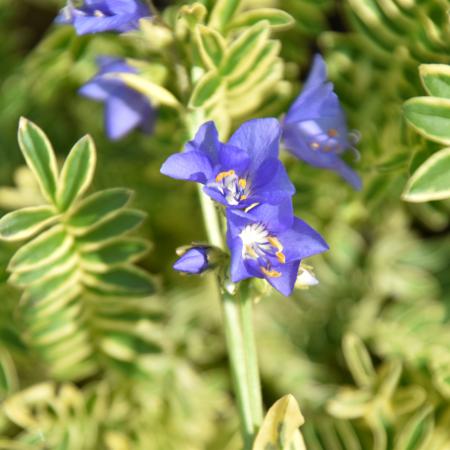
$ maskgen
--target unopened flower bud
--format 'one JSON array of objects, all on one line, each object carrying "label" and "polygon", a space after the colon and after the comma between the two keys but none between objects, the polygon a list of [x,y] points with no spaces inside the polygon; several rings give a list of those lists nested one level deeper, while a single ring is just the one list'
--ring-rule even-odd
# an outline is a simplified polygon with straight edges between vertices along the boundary
[{"label": "unopened flower bud", "polygon": [[207,270],[215,268],[220,258],[221,251],[217,248],[205,245],[196,245],[192,246],[187,246],[177,249],[177,253],[180,257],[173,266],[174,269],[181,272],[189,274],[201,274]]},{"label": "unopened flower bud", "polygon": [[314,286],[319,284],[319,282],[315,276],[312,266],[307,265],[302,263],[299,270],[296,282],[295,287],[299,289],[309,289],[309,287]]}]

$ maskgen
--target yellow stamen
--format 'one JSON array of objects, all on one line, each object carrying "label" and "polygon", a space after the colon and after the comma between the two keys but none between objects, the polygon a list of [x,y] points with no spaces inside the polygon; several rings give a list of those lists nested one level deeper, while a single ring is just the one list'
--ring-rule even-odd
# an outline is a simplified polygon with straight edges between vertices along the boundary
[{"label": "yellow stamen", "polygon": [[329,129],[327,134],[328,134],[329,137],[334,137],[338,136],[338,131],[335,129]]},{"label": "yellow stamen", "polygon": [[283,249],[283,247],[279,240],[275,237],[271,236],[267,238],[269,239],[268,240],[271,245],[276,248],[280,251],[284,250]]},{"label": "yellow stamen", "polygon": [[264,267],[261,267],[261,271],[264,272],[262,273],[268,277],[273,278],[277,278],[281,277],[282,273],[274,270],[269,270]]},{"label": "yellow stamen", "polygon": [[216,182],[220,182],[221,181],[225,178],[229,176],[231,176],[235,175],[235,171],[233,170],[228,170],[230,171],[220,172],[216,177]]},{"label": "yellow stamen", "polygon": [[316,142],[314,142],[310,144],[311,148],[314,150],[318,150],[320,148],[320,144]]},{"label": "yellow stamen", "polygon": [[276,256],[279,262],[283,264],[285,264],[286,260],[286,258],[284,254],[280,251],[276,253]]},{"label": "yellow stamen", "polygon": [[250,245],[246,245],[245,248],[245,252],[249,255],[254,258],[257,258],[258,256],[254,250]]},{"label": "yellow stamen", "polygon": [[240,197],[240,200],[246,200],[248,197],[248,195],[244,194]]},{"label": "yellow stamen", "polygon": [[102,11],[98,10],[95,10],[94,12],[94,16],[97,17],[104,17],[105,15]]},{"label": "yellow stamen", "polygon": [[238,183],[241,188],[244,189],[246,188],[247,184],[247,180],[242,178],[240,178]]},{"label": "yellow stamen", "polygon": [[[258,203],[257,202],[252,204],[246,208],[245,209],[244,211],[247,213],[252,209],[260,204]],[[242,200],[242,197],[241,198]]]}]

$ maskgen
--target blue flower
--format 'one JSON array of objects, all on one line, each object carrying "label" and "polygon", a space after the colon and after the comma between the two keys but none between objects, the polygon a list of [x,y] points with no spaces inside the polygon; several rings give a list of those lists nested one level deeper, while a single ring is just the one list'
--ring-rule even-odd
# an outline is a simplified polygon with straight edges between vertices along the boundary
[{"label": "blue flower", "polygon": [[254,277],[266,279],[272,286],[284,295],[290,295],[295,285],[301,260],[329,249],[326,243],[319,234],[303,221],[293,216],[292,203],[288,199],[277,205],[261,204],[246,211],[227,209],[227,243],[231,253],[231,265],[230,270],[231,280],[236,283],[244,279]]},{"label": "blue flower", "polygon": [[73,0],[69,0],[67,6],[61,10],[60,14],[56,18],[56,23],[69,24],[74,26],[79,35],[110,31],[123,32],[127,32],[138,28],[140,19],[151,15],[149,8],[139,0],[84,0],[81,6],[74,6]]},{"label": "blue flower", "polygon": [[328,80],[325,62],[320,55],[315,55],[313,66],[302,92],[289,109],[283,124],[283,136],[286,147],[296,156],[311,165],[335,171],[356,189],[361,189],[362,185],[360,178],[341,158],[342,153],[351,148],[357,153],[353,146],[356,142],[355,136],[348,133],[345,114],[334,90],[333,84]]},{"label": "blue flower", "polygon": [[137,73],[136,69],[130,66],[122,59],[107,57],[97,58],[100,69],[98,74],[79,90],[80,94],[91,99],[104,102],[105,104],[105,122],[106,132],[109,138],[113,140],[119,139],[127,134],[132,130],[137,127],[141,128],[144,132],[148,133],[152,132],[156,114],[154,109],[147,98],[141,94],[128,87],[119,79],[108,76],[108,74],[117,73]]},{"label": "blue flower", "polygon": [[194,139],[187,144],[183,152],[170,156],[162,166],[161,173],[173,178],[198,182],[204,185],[204,192],[214,200],[228,207],[244,209],[256,203],[267,203],[276,204],[293,195],[295,190],[282,164],[278,158],[281,130],[278,120],[269,118],[252,120],[245,123],[236,131],[227,143],[221,143],[218,138],[217,130],[213,122],[206,122],[198,131]]},{"label": "blue flower", "polygon": [[198,246],[196,247],[192,247],[185,252],[175,263],[173,266],[174,269],[181,272],[191,274],[201,274],[209,268],[208,253],[208,247],[204,246]]}]

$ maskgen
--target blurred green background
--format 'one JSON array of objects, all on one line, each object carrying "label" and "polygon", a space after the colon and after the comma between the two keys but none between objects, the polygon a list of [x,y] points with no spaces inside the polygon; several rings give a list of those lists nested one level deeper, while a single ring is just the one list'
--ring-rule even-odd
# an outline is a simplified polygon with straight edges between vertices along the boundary
[{"label": "blurred green background", "polygon": [[[270,292],[257,304],[256,331],[266,406],[288,392],[298,399],[306,419],[304,433],[308,449],[317,450],[450,450],[450,269],[449,201],[408,204],[399,199],[407,180],[419,163],[439,148],[409,129],[402,115],[402,103],[410,97],[425,95],[416,70],[421,63],[450,63],[449,2],[442,0],[246,0],[249,6],[273,6],[286,10],[297,19],[294,29],[276,35],[283,43],[286,77],[292,84],[291,98],[297,94],[314,53],[319,49],[327,60],[331,78],[348,114],[350,127],[362,131],[359,168],[365,189],[357,194],[332,173],[315,169],[286,156],[286,166],[296,185],[295,212],[322,233],[332,248],[325,256],[311,260],[321,285],[287,299]],[[122,186],[136,190],[134,204],[149,215],[140,233],[155,245],[142,264],[162,282],[153,320],[165,346],[144,377],[104,370],[87,380],[55,380],[22,338],[25,332],[19,311],[19,293],[7,285],[6,265],[17,246],[0,246],[0,397],[4,405],[0,413],[0,449],[136,450],[239,449],[239,442],[218,304],[207,277],[187,278],[171,271],[177,246],[205,239],[195,187],[160,176],[159,168],[167,156],[181,149],[185,135],[169,111],[162,111],[153,137],[134,134],[118,142],[109,142],[103,132],[103,107],[77,95],[77,89],[96,72],[95,57],[100,54],[142,56],[146,51],[132,41],[111,34],[79,37],[68,27],[55,27],[51,22],[64,2],[57,0],[0,0],[0,207],[2,212],[37,203],[35,190],[24,168],[16,137],[19,116],[26,116],[45,130],[62,158],[81,135],[91,133],[98,147],[95,189]]]}]

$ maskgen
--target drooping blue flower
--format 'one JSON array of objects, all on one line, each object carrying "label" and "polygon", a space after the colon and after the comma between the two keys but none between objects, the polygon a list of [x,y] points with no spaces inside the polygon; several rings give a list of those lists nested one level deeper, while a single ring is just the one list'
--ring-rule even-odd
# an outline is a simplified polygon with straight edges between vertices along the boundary
[{"label": "drooping blue flower", "polygon": [[261,204],[246,211],[227,209],[227,243],[231,253],[230,275],[233,282],[237,282],[251,277],[264,278],[276,289],[284,295],[290,295],[295,285],[301,260],[329,249],[322,236],[299,218],[293,216],[292,203],[287,199],[278,205]]},{"label": "drooping blue flower", "polygon": [[295,190],[282,164],[278,158],[281,128],[277,119],[253,119],[245,123],[235,132],[226,144],[219,141],[217,130],[213,122],[208,122],[201,126],[194,139],[187,144],[183,152],[170,156],[162,166],[161,173],[176,179],[188,180],[204,184],[204,192],[214,200],[228,207],[244,209],[254,204],[263,202],[276,204],[293,195]]},{"label": "drooping blue flower", "polygon": [[134,129],[138,127],[147,134],[152,132],[156,116],[156,112],[146,97],[125,85],[120,79],[109,76],[113,73],[137,73],[136,69],[127,64],[124,60],[118,58],[104,57],[99,57],[98,62],[100,69],[97,75],[79,90],[80,94],[91,99],[105,103],[105,126],[107,135],[110,139],[115,140],[120,139]]},{"label": "drooping blue flower", "polygon": [[285,144],[290,152],[310,165],[335,171],[356,189],[361,189],[362,185],[360,178],[341,158],[342,154],[351,148],[357,153],[353,146],[357,140],[354,134],[348,132],[345,113],[334,90],[333,84],[328,80],[325,62],[320,55],[316,55],[312,68],[302,92],[292,105],[286,115],[283,125],[283,136]]},{"label": "drooping blue flower", "polygon": [[197,246],[189,249],[177,260],[173,266],[174,269],[181,272],[191,274],[201,274],[209,268],[208,251],[208,247],[204,246]]},{"label": "drooping blue flower", "polygon": [[66,24],[70,24],[74,26],[78,35],[89,34],[108,31],[123,32],[127,32],[138,28],[140,19],[151,15],[149,8],[139,0],[84,0],[80,6],[75,6],[74,0],[68,0],[68,5],[62,9],[56,19],[56,23]]}]

